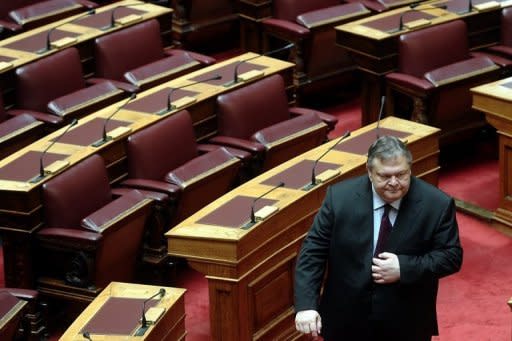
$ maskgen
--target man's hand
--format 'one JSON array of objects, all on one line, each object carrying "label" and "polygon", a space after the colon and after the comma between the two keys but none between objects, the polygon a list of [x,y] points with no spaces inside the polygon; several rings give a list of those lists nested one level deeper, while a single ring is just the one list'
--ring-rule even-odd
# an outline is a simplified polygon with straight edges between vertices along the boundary
[{"label": "man's hand", "polygon": [[307,334],[311,333],[313,337],[317,337],[321,332],[322,325],[321,322],[321,318],[318,312],[314,310],[306,310],[297,312],[295,320],[296,328],[299,332]]},{"label": "man's hand", "polygon": [[391,253],[387,252],[383,252],[378,255],[379,258],[373,258],[372,272],[372,276],[375,283],[382,284],[387,284],[396,282],[400,280],[400,267],[398,258],[396,254]]}]

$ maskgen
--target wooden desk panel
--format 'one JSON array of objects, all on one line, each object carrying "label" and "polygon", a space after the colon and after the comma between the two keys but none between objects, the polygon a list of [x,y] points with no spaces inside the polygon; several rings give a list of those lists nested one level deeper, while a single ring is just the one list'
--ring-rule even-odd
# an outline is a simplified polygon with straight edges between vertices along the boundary
[{"label": "wooden desk panel", "polygon": [[[100,36],[114,32],[135,24],[155,18],[159,21],[163,40],[166,46],[170,44],[172,9],[136,0],[125,0],[105,6],[99,7],[95,14],[82,18],[83,13],[54,22],[16,35],[0,41],[0,58],[12,64],[10,68],[0,70],[0,87],[4,95],[4,105],[8,107],[14,103],[14,84],[15,68],[30,63],[61,50],[56,48],[41,54],[35,52],[46,46],[47,33],[54,27],[60,27],[51,33],[51,40],[55,41],[65,36],[72,36],[77,39],[72,45],[79,49],[83,65],[85,75],[90,75],[93,71],[93,49],[94,39]],[[110,21],[111,14],[115,9],[116,17],[121,17],[125,14],[135,12],[140,14],[142,18],[136,22],[123,25],[118,25],[107,30],[98,29]]]},{"label": "wooden desk panel", "polygon": [[[89,331],[92,340],[145,340],[149,341],[156,340],[164,340],[169,341],[184,340],[186,335],[185,326],[185,318],[184,299],[185,289],[144,285],[118,282],[111,282],[87,307],[64,333],[59,340],[87,340],[83,336],[83,331]],[[123,299],[136,299],[143,300],[147,299],[159,291],[161,288],[165,289],[165,296],[155,303],[152,300],[153,306],[165,309],[164,313],[157,322],[149,327],[144,336],[133,336],[133,333],[122,335],[114,335],[95,333],[86,329],[99,311],[107,304],[110,298]],[[126,322],[122,311],[118,311],[116,314],[109,317],[122,323]],[[140,317],[142,305],[139,305],[136,311]],[[134,322],[134,326],[139,327],[140,323]],[[149,302],[146,307],[150,306]]]},{"label": "wooden desk panel", "polygon": [[[309,228],[323,200],[327,185],[366,172],[366,155],[333,149],[323,157],[322,162],[338,165],[341,172],[334,178],[308,191],[287,187],[278,188],[267,195],[266,199],[275,200],[279,211],[265,220],[248,229],[225,227],[219,225],[205,224],[203,219],[239,196],[250,196],[255,198],[272,188],[267,182],[306,160],[314,161],[337,141],[334,140],[301,155],[245,183],[204,208],[167,232],[169,254],[185,258],[192,267],[205,275],[209,282],[210,322],[213,340],[287,340],[299,337],[294,328],[293,293],[293,280],[296,257],[303,239]],[[381,127],[404,133],[414,158],[413,173],[437,185],[438,173],[438,143],[439,129],[391,117],[381,120]],[[353,132],[352,136],[340,144],[356,140],[363,140],[362,136],[374,132],[377,125],[373,124]],[[304,172],[306,182],[310,180],[311,172]],[[247,210],[247,218],[251,210]]]},{"label": "wooden desk panel", "polygon": [[500,199],[499,206],[492,218],[497,222],[512,228],[512,77],[476,87],[471,89],[473,96],[473,108],[481,111],[485,113],[487,122],[498,130],[499,138],[499,183]]},{"label": "wooden desk panel", "polygon": [[[467,23],[469,44],[471,49],[477,49],[494,44],[499,41],[500,31],[500,18],[501,8],[483,12],[474,11],[467,13],[457,13],[465,0],[438,0],[417,6],[412,13],[410,7],[404,7],[335,27],[337,44],[350,52],[363,75],[362,125],[376,121],[379,111],[380,99],[384,92],[384,75],[397,69],[398,63],[398,42],[400,35],[415,30],[423,28],[411,29],[405,28],[400,31],[391,30],[392,22],[396,23],[395,27],[398,28],[400,17],[403,13],[409,11],[412,15],[418,11],[432,17],[430,25],[436,25],[450,21],[460,19]],[[409,15],[403,15],[404,22],[410,21]],[[441,5],[446,5],[447,9],[433,8]],[[474,0],[482,3],[486,0]]]},{"label": "wooden desk panel", "polygon": [[[28,288],[33,288],[32,265],[31,236],[44,222],[43,205],[41,195],[41,185],[57,174],[51,174],[39,183],[32,184],[26,180],[38,174],[40,155],[51,142],[63,133],[66,127],[60,129],[0,161],[0,231],[3,241],[6,286]],[[248,53],[196,71],[165,83],[141,93],[126,106],[133,110],[122,109],[118,111],[109,124],[108,131],[118,124],[131,128],[131,133],[138,131],[178,111],[174,110],[161,116],[153,114],[155,96],[163,102],[155,107],[163,109],[166,105],[165,94],[175,88],[193,83],[192,79],[206,79],[205,75],[215,73],[229,65],[233,67],[237,61],[253,58],[250,63],[260,65],[266,76],[278,73],[282,74],[288,87],[293,88],[291,73],[293,64],[264,56],[259,57],[253,53]],[[52,146],[44,160],[45,165],[49,163],[52,154],[65,155],[64,159],[69,161],[69,167],[97,152],[104,158],[111,183],[115,183],[127,176],[127,168],[125,136],[107,143],[98,148],[90,146],[87,142],[99,140],[102,135],[102,124],[120,105],[125,104],[124,100],[81,119],[77,125],[71,128],[65,136]],[[195,93],[197,101],[187,107],[191,114],[197,139],[203,140],[216,133],[215,100],[217,95],[242,87],[256,80],[247,83],[241,82],[229,88],[218,84],[200,83],[186,87],[187,93]],[[12,172],[23,165],[25,176],[21,178]],[[149,110],[144,110],[144,102],[150,103]],[[175,91],[177,96],[185,92]],[[31,155],[28,161],[24,155]]]}]

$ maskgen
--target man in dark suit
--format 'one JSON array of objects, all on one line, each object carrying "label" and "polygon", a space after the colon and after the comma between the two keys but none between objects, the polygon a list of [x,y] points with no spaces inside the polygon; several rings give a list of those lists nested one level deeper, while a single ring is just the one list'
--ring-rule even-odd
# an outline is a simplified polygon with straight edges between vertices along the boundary
[{"label": "man in dark suit", "polygon": [[304,242],[297,261],[295,280],[296,329],[302,333],[321,334],[328,341],[372,341],[376,340],[403,341],[425,341],[438,334],[436,311],[436,301],[439,278],[458,272],[462,263],[462,249],[460,243],[453,199],[435,187],[411,175],[412,156],[404,143],[395,137],[383,136],[376,140],[369,149],[367,164],[368,175],[346,180],[328,188],[324,201]]}]

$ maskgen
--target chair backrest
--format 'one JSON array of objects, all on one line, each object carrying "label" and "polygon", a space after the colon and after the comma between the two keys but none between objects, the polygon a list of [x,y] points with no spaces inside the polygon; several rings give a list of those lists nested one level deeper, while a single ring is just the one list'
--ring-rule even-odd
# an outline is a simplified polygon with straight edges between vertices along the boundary
[{"label": "chair backrest", "polygon": [[425,72],[459,61],[469,58],[468,40],[466,24],[460,20],[456,20],[447,23],[430,27],[409,33],[400,36],[399,49],[399,72],[421,78]]},{"label": "chair backrest", "polygon": [[124,80],[123,75],[128,71],[163,58],[163,46],[160,34],[160,26],[157,20],[153,19],[116,32],[100,37],[95,40],[95,50],[96,76],[101,77],[118,80]]},{"label": "chair backrest", "polygon": [[273,0],[273,10],[272,17],[279,19],[295,22],[297,16],[304,13],[315,10],[340,4],[340,0]]},{"label": "chair backrest", "polygon": [[74,228],[80,228],[81,219],[113,200],[108,177],[104,162],[102,158],[95,154],[62,173],[42,185],[46,226],[51,227]]},{"label": "chair backrest", "polygon": [[32,63],[20,67],[16,69],[16,106],[22,108],[45,112],[47,111],[47,103],[54,99],[86,87],[85,81],[83,77],[82,68],[79,54],[77,48],[69,48],[51,55]]},{"label": "chair backrest", "polygon": [[217,108],[218,134],[245,139],[249,139],[254,133],[262,129],[290,118],[288,102],[283,78],[279,75],[273,75],[231,92],[217,97]]},{"label": "chair backrest", "polygon": [[128,170],[128,176],[131,178],[139,178],[157,180],[163,181],[166,174],[176,168],[182,165],[186,162],[198,156],[196,140],[190,115],[185,109],[149,127],[129,136],[127,146]]},{"label": "chair backrest", "polygon": [[503,45],[510,46],[512,47],[512,9],[511,7],[507,7],[502,10],[501,29],[501,41]]}]

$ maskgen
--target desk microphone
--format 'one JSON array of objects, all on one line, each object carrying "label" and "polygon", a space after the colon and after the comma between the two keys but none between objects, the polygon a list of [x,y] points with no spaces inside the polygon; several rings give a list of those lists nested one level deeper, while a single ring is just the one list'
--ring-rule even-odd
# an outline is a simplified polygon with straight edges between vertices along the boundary
[{"label": "desk microphone", "polygon": [[73,22],[83,17],[93,15],[96,13],[95,9],[90,9],[85,13],[68,21],[66,21],[55,26],[49,29],[47,33],[45,47],[35,52],[41,54],[42,54],[51,50],[52,49],[51,42],[51,34],[58,28],[66,24],[68,24]]},{"label": "desk microphone", "polygon": [[168,94],[167,99],[167,106],[166,108],[161,110],[156,113],[158,115],[163,115],[173,110],[177,108],[171,104],[171,96],[175,90],[181,89],[190,86],[200,83],[208,82],[209,81],[214,80],[218,80],[222,79],[222,76],[218,74],[215,75],[209,78],[193,82],[179,87],[171,88],[171,89]]},{"label": "desk microphone", "polygon": [[92,339],[89,332],[87,331],[86,331],[82,333],[82,336],[86,339],[92,341]]},{"label": "desk microphone", "polygon": [[380,108],[378,117],[377,122],[376,132],[377,140],[380,136],[380,122],[383,114],[385,101],[385,95],[381,96]]},{"label": "desk microphone", "polygon": [[254,59],[264,56],[268,56],[287,50],[291,48],[296,45],[293,43],[289,43],[291,44],[288,44],[283,47],[273,50],[264,53],[256,56],[254,56],[245,60],[239,61],[236,65],[234,69],[234,74],[233,81],[227,82],[229,83],[224,84],[225,87],[229,87],[239,82],[238,73],[238,72],[240,65]]},{"label": "desk microphone", "polygon": [[401,13],[399,20],[399,24],[398,29],[394,30],[393,30],[389,33],[395,32],[399,32],[403,30],[404,28],[404,24],[403,20],[407,13],[418,12],[422,13],[423,12],[427,12],[431,10],[444,9],[448,8],[447,7],[446,5],[441,5],[439,6],[438,6],[420,9],[418,8],[412,8]]},{"label": "desk microphone", "polygon": [[122,5],[116,6],[116,7],[112,9],[111,13],[110,22],[109,24],[100,28],[100,29],[104,31],[112,28],[115,27],[115,12],[120,8],[127,8],[140,6],[144,5],[148,5],[146,1],[143,1],[143,3],[137,3]]},{"label": "desk microphone", "polygon": [[256,202],[276,189],[280,187],[284,187],[285,183],[282,181],[275,186],[269,190],[258,197],[254,199],[251,205],[250,220],[244,227],[244,228],[248,228],[252,226],[256,223],[255,211],[255,206]]},{"label": "desk microphone", "polygon": [[103,127],[102,138],[91,145],[94,147],[98,147],[104,144],[112,139],[112,137],[111,136],[107,136],[107,133],[106,128],[108,123],[115,114],[116,114],[123,108],[132,100],[136,98],[136,94],[132,93],[128,99],[121,105],[109,116],[107,118],[104,123]]},{"label": "desk microphone", "polygon": [[311,181],[312,182],[302,188],[307,191],[316,186],[317,185],[315,171],[317,165],[320,159],[321,159],[329,152],[341,142],[345,139],[351,135],[350,131],[346,131],[344,135],[342,136],[330,147],[319,157],[314,161],[314,164],[312,168]]},{"label": "desk microphone", "polygon": [[44,171],[43,159],[48,150],[63,136],[68,132],[70,128],[74,126],[78,123],[78,119],[74,118],[72,121],[68,126],[63,132],[61,135],[60,135],[49,144],[47,148],[43,151],[40,157],[39,163],[40,169],[39,175],[34,178],[30,180],[30,183],[37,183],[47,176],[46,175],[45,169]]},{"label": "desk microphone", "polygon": [[141,318],[141,327],[136,331],[135,336],[143,336],[148,328],[148,325],[145,313],[146,313],[146,303],[153,299],[157,296],[161,297],[158,299],[162,299],[165,295],[166,292],[164,288],[161,288],[159,291],[144,301],[143,304]]}]

